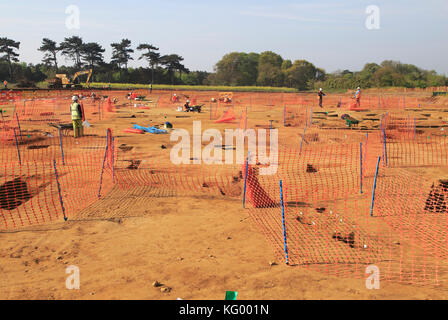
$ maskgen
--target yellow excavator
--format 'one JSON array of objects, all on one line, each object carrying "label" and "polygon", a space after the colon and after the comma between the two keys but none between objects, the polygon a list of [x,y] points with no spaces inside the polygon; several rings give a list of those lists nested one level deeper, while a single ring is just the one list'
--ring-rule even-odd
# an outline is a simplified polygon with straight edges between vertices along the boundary
[{"label": "yellow excavator", "polygon": [[93,71],[94,70],[90,69],[88,70],[80,71],[75,73],[73,77],[73,79],[68,78],[66,74],[56,74],[54,78],[48,80],[49,88],[57,89],[66,88],[82,88],[82,86],[79,82],[79,76],[87,74],[88,75],[87,79],[85,83],[87,87],[89,87]]}]

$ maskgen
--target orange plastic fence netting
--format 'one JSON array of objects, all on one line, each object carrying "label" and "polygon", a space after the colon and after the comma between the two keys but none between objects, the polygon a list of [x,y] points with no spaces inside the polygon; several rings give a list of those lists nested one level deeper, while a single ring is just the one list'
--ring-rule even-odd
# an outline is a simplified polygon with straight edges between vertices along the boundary
[{"label": "orange plastic fence netting", "polygon": [[71,218],[76,216],[80,211],[96,201],[103,195],[111,190],[113,177],[114,146],[111,133],[96,133],[90,129],[83,138],[75,139],[70,136],[59,136],[57,131],[53,131],[50,136],[42,136],[38,139],[23,141],[18,144],[4,145],[2,149],[2,158],[0,162],[0,229],[5,230],[29,226],[59,219],[64,215]]},{"label": "orange plastic fence netting", "polygon": [[206,194],[223,195],[231,197],[238,197],[242,194],[241,178],[241,168],[237,165],[213,164],[203,164],[209,162],[209,159],[200,159],[199,163],[195,163],[195,158],[189,158],[191,161],[187,164],[173,164],[170,159],[170,151],[156,155],[152,153],[147,153],[141,150],[136,150],[132,147],[123,145],[118,147],[114,170],[116,182],[122,189],[127,189],[135,187],[151,187],[158,190],[162,193],[167,190],[172,191],[176,194],[191,195]]},{"label": "orange plastic fence netting", "polygon": [[295,127],[299,127],[312,126],[312,116],[313,108],[311,107],[300,105],[292,106],[294,105],[286,105],[284,108],[284,125],[288,127],[291,126]]},{"label": "orange plastic fence netting", "polygon": [[[38,123],[42,122],[46,123],[50,122],[55,123],[71,122],[70,107],[72,100],[68,98],[63,99],[59,98],[53,98],[51,99],[41,99],[25,100],[20,103],[16,103],[15,112],[21,121],[26,121]],[[85,113],[85,117],[87,121],[99,121],[110,118],[113,115],[114,109],[113,103],[107,100],[86,98],[79,100]]]},{"label": "orange plastic fence netting", "polygon": [[[261,174],[268,165],[262,165],[255,155],[250,155],[248,164],[207,164],[210,159],[191,154],[188,163],[174,164],[171,159],[171,150],[164,145],[157,149],[139,145],[131,146],[114,139],[111,131],[84,128],[85,137],[74,139],[70,128],[61,124],[70,121],[69,95],[63,91],[54,95],[24,101],[23,97],[5,103],[6,114],[0,125],[0,141],[2,148],[0,159],[0,230],[15,229],[83,215],[83,210],[116,191],[115,184],[133,199],[122,200],[128,203],[137,197],[185,195],[205,195],[243,198],[246,173],[246,201],[250,218],[272,245],[279,259],[290,264],[334,275],[361,278],[366,278],[366,268],[373,265],[379,268],[381,279],[403,283],[437,285],[446,281],[448,184],[444,176],[448,169],[447,140],[443,130],[423,131],[423,120],[398,113],[383,115],[378,126],[369,131],[323,128],[312,124],[320,112],[315,106],[318,100],[313,95],[275,94],[253,94],[235,93],[230,104],[210,103],[214,93],[186,93],[180,100],[188,99],[211,106],[209,120],[222,120],[215,126],[222,129],[228,120],[238,129],[268,128],[272,125],[280,126],[277,170],[267,175]],[[82,99],[88,121],[100,121],[114,115],[105,107],[108,101],[105,97],[98,99]],[[412,101],[398,97],[364,96],[367,106],[387,108],[407,108]],[[178,105],[170,100],[173,92],[154,91],[150,98],[158,108],[171,108]],[[230,147],[217,140],[213,150],[225,151]],[[44,122],[60,123],[61,131],[53,127],[41,128]],[[425,171],[444,173],[436,179],[427,178]],[[149,96],[148,90],[135,91],[136,94]],[[123,91],[116,95],[127,99]],[[382,157],[377,174],[378,157]]]},{"label": "orange plastic fence netting", "polygon": [[[384,95],[380,94],[376,95],[368,94],[362,94],[359,105],[358,105],[356,100],[353,98],[354,94],[346,95],[330,94],[324,97],[323,98],[323,107],[335,107],[347,110],[394,110],[419,109],[437,106],[437,98],[429,97],[413,97],[402,95],[403,96],[389,95]],[[318,105],[317,94],[315,99],[311,99],[309,98],[298,103],[299,105],[311,107],[319,107]]]},{"label": "orange plastic fence netting", "polygon": [[381,178],[377,183],[374,217],[380,217],[385,222],[393,228],[394,232],[407,241],[411,242],[417,247],[427,254],[433,256],[446,259],[448,255],[448,250],[446,245],[448,240],[448,236],[446,232],[448,225],[448,180],[436,179],[432,181],[416,173],[401,169],[396,169],[380,168]]},{"label": "orange plastic fence netting", "polygon": [[[374,171],[372,160],[366,158],[362,163],[365,168],[362,175],[365,190],[360,194],[361,173],[360,147],[345,145],[326,150],[317,148],[304,149],[300,155],[296,150],[287,151],[288,156],[280,156],[279,169],[275,175],[260,176],[258,167],[248,166],[246,199],[250,204],[249,213],[255,224],[272,244],[279,259],[283,261],[333,275],[364,278],[367,266],[376,265],[380,270],[382,279],[396,282],[429,285],[439,285],[444,280],[439,274],[447,270],[446,262],[440,257],[445,255],[447,212],[445,200],[447,189],[445,180],[432,185],[407,172],[380,166],[374,214],[370,215],[370,199],[373,187]],[[283,197],[285,221],[285,230],[283,224],[279,180],[283,182]],[[373,158],[373,153],[370,157],[362,150],[364,157]],[[379,148],[371,146],[370,152]],[[368,142],[374,144],[374,138]]]},{"label": "orange plastic fence netting", "polygon": [[235,120],[235,115],[232,109],[227,109],[224,114],[219,119],[215,120],[215,123],[222,123],[231,122]]}]

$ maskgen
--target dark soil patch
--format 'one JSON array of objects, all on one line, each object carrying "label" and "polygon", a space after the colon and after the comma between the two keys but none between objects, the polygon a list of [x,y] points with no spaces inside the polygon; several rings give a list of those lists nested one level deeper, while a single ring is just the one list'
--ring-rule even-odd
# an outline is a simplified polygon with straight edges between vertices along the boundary
[{"label": "dark soil patch", "polygon": [[28,146],[27,149],[33,150],[38,149],[45,149],[49,147],[49,145],[30,145],[32,146]]},{"label": "dark soil patch", "polygon": [[436,213],[447,213],[448,187],[448,180],[440,180],[437,186],[435,185],[432,186],[425,205],[425,211]]},{"label": "dark soil patch", "polygon": [[338,232],[334,234],[333,234],[332,238],[347,244],[352,248],[354,248],[355,242],[355,233],[353,232],[345,236]]},{"label": "dark soil patch", "polygon": [[119,146],[119,149],[123,151],[123,152],[127,152],[132,150],[133,148],[133,146],[128,146],[124,144],[123,144]]},{"label": "dark soil patch", "polygon": [[127,169],[132,170],[137,170],[141,163],[141,160],[131,160],[130,159],[131,163],[127,168]]},{"label": "dark soil patch", "polygon": [[4,184],[0,186],[0,208],[6,210],[12,210],[16,208],[27,201],[31,199],[31,195],[28,189],[26,182],[22,181],[21,178],[16,178],[16,179],[9,181]]}]

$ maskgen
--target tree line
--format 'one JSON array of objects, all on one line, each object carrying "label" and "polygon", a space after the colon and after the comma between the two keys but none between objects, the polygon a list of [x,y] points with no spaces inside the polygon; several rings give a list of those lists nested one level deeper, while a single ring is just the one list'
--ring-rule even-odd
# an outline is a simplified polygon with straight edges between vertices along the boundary
[{"label": "tree line", "polygon": [[[39,82],[51,77],[58,73],[64,73],[73,74],[83,68],[93,69],[94,80],[101,82],[159,83],[182,84],[183,74],[190,74],[190,72],[182,62],[184,58],[177,54],[160,55],[158,47],[147,43],[142,43],[137,46],[138,60],[145,60],[149,66],[145,68],[128,68],[129,61],[134,60],[133,55],[135,51],[132,47],[132,42],[128,39],[123,39],[119,42],[110,44],[112,51],[111,61],[106,62],[104,58],[105,49],[99,44],[95,42],[84,42],[82,38],[78,36],[66,37],[61,43],[43,37],[41,45],[38,49],[43,55],[42,63],[36,65],[23,63],[18,63],[20,43],[8,38],[0,38],[0,54],[4,54],[0,59],[0,75],[3,79],[12,80],[24,80],[34,82]],[[71,66],[59,65],[58,55],[71,62]],[[200,72],[193,72],[192,75],[199,78],[204,77]],[[201,82],[196,84],[202,84],[202,79],[191,81]]]},{"label": "tree line", "polygon": [[[361,71],[341,70],[329,73],[306,60],[294,60],[284,59],[277,53],[270,51],[259,53],[232,52],[225,55],[216,64],[212,73],[201,71],[191,71],[183,65],[184,58],[177,54],[161,55],[158,47],[148,43],[140,43],[134,50],[130,39],[123,39],[119,42],[110,44],[113,52],[110,61],[106,62],[104,56],[105,49],[97,42],[84,42],[80,36],[72,36],[59,43],[44,37],[38,50],[43,54],[42,62],[38,64],[19,63],[20,42],[0,36],[0,80],[16,81],[23,86],[32,85],[52,77],[57,73],[65,73],[71,75],[83,68],[92,68],[94,80],[98,82],[158,84],[214,85],[237,86],[263,86],[295,88],[299,90],[311,90],[321,87],[327,89],[346,89],[360,86],[364,88],[375,87],[428,87],[448,85],[448,78],[444,75],[439,75],[435,70],[427,71],[410,64],[387,60],[380,64],[367,63]],[[148,67],[131,68],[128,63],[135,58],[146,61]],[[60,65],[58,55],[71,62],[70,66]]]},{"label": "tree line", "polygon": [[329,73],[305,60],[297,60],[293,62],[287,59],[283,59],[280,55],[270,51],[260,53],[251,53],[233,52],[225,55],[215,66],[215,72],[208,77],[211,83],[216,85],[269,86],[280,87],[280,86],[296,88],[300,90],[308,90],[320,88],[333,89],[346,89],[360,86],[364,88],[377,87],[396,87],[421,88],[448,85],[448,78],[444,75],[439,75],[435,70],[427,71],[410,64],[404,64],[400,62],[387,60],[380,64],[372,63],[367,63],[361,71],[357,72],[346,70]]}]

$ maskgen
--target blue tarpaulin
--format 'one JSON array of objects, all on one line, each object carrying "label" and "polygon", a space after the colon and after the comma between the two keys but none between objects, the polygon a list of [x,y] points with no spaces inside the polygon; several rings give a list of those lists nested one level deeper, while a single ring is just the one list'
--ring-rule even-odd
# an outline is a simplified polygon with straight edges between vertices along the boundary
[{"label": "blue tarpaulin", "polygon": [[143,127],[136,124],[132,128],[142,130],[149,133],[158,134],[165,134],[169,132],[167,130],[159,129],[155,127]]}]

